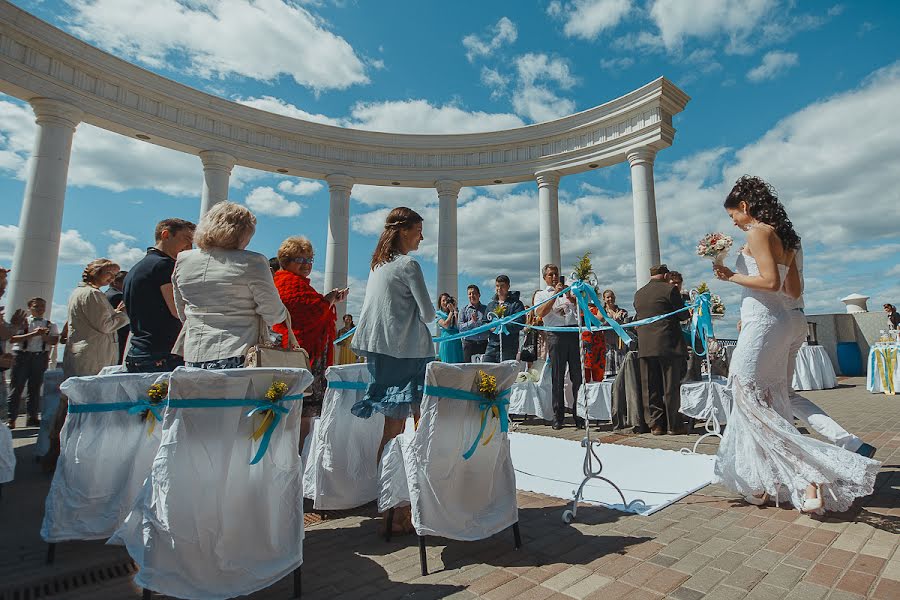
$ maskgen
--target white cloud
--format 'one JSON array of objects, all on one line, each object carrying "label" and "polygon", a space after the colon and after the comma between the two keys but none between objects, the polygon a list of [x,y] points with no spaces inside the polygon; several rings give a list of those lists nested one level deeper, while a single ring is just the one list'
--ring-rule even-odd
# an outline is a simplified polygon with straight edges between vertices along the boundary
[{"label": "white cloud", "polygon": [[272,187],[264,186],[255,188],[248,193],[245,199],[245,203],[251,210],[260,214],[279,217],[294,217],[300,215],[303,206],[297,202],[289,201],[282,195],[276,192]]},{"label": "white cloud", "polygon": [[564,30],[565,36],[591,40],[596,39],[603,31],[614,28],[626,18],[632,10],[633,6],[632,0],[575,0],[564,5],[558,2],[552,2],[548,7],[547,12],[552,17],[561,17],[565,19]]},{"label": "white cloud", "polygon": [[277,189],[281,192],[288,194],[300,196],[311,196],[325,187],[320,181],[305,179],[299,179],[297,180],[285,180],[278,183]]},{"label": "white cloud", "polygon": [[516,58],[514,64],[517,77],[517,87],[512,96],[512,101],[515,112],[535,122],[548,121],[568,115],[575,111],[575,101],[558,96],[556,90],[570,90],[577,82],[570,69],[567,60],[540,53],[527,53]]},{"label": "white cloud", "polygon": [[523,125],[522,120],[515,115],[507,113],[489,113],[481,111],[468,111],[452,104],[434,105],[426,100],[404,100],[406,101],[366,102],[358,102],[352,108],[349,126],[361,129],[387,132],[432,134],[447,133],[468,133],[512,129]]},{"label": "white cloud", "polygon": [[747,72],[747,79],[752,82],[759,82],[774,79],[778,77],[797,64],[798,60],[798,56],[796,53],[779,51],[772,51],[765,54],[762,60],[761,64]]},{"label": "white cloud", "polygon": [[280,0],[205,0],[201,2],[182,2],[175,0],[67,0],[73,12],[67,19],[69,29],[75,34],[111,52],[154,68],[175,69],[186,61],[190,72],[205,78],[239,76],[265,81],[273,81],[283,75],[291,76],[298,84],[317,90],[340,89],[368,82],[364,62],[345,39],[329,31],[325,21],[297,3]]},{"label": "white cloud", "polygon": [[130,246],[126,241],[119,241],[112,244],[107,247],[107,257],[119,264],[121,270],[129,270],[140,260],[145,257],[146,251],[143,249]]},{"label": "white cloud", "polygon": [[627,69],[634,65],[635,61],[633,57],[628,56],[624,57],[620,57],[607,59],[601,59],[599,64],[602,69],[612,71],[626,70]]},{"label": "white cloud", "polygon": [[565,59],[552,57],[542,53],[527,53],[516,58],[515,66],[520,82],[526,86],[534,85],[540,81],[548,81],[556,84],[563,89],[570,89],[578,82],[571,72],[568,63]]},{"label": "white cloud", "polygon": [[680,0],[653,0],[650,7],[650,16],[658,28],[662,42],[669,51],[679,51],[687,37],[711,38],[720,36],[727,32],[730,50],[735,51],[743,48],[747,38],[777,6],[777,0],[695,0],[691,2],[684,2]]},{"label": "white cloud", "polygon": [[510,82],[510,78],[499,72],[499,70],[487,67],[483,67],[481,73],[481,82],[490,89],[492,90],[492,98],[496,99],[504,94]]},{"label": "white cloud", "polygon": [[466,55],[470,63],[478,57],[488,56],[505,44],[511,44],[515,42],[518,34],[516,26],[510,19],[504,16],[500,18],[496,24],[492,27],[492,37],[486,41],[476,34],[469,34],[463,38],[462,43],[467,50]]},{"label": "white cloud", "polygon": [[[435,188],[419,188],[364,185],[354,185],[351,194],[351,198],[356,201],[368,206],[386,207],[393,208],[397,206],[406,206],[416,210],[438,203],[437,192]],[[464,203],[475,196],[474,188],[461,188],[458,198],[460,204]],[[380,231],[384,223],[385,212],[381,217],[381,222],[374,225],[376,231]]]},{"label": "white cloud", "polygon": [[310,113],[281,99],[266,95],[261,97],[251,97],[247,98],[237,97],[233,98],[235,102],[261,110],[294,118],[329,125],[338,126],[342,126],[342,120],[315,113]]},{"label": "white cloud", "polygon": [[80,232],[74,229],[70,229],[62,232],[60,240],[59,257],[59,262],[65,264],[85,264],[98,257],[95,246],[90,242],[82,237]]},{"label": "white cloud", "polygon": [[104,230],[104,234],[115,239],[119,241],[129,241],[133,242],[138,240],[136,237],[122,232],[114,229],[110,229],[105,231]]}]

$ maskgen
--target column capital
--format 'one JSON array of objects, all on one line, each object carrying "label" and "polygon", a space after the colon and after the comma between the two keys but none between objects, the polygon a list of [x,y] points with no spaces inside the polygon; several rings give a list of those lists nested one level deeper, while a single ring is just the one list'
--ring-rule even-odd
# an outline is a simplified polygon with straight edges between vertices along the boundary
[{"label": "column capital", "polygon": [[446,196],[453,196],[454,198],[458,197],[459,192],[461,188],[461,184],[454,180],[437,180],[434,185],[437,191],[439,197]]},{"label": "column capital", "polygon": [[230,174],[236,162],[235,157],[227,153],[214,150],[206,150],[198,153],[203,164],[204,170],[212,169],[215,170],[222,170],[226,171]]},{"label": "column capital", "polygon": [[535,174],[535,179],[537,182],[539,188],[544,187],[558,187],[561,177],[559,173],[555,171],[543,171]]},{"label": "column capital", "polygon": [[75,129],[82,119],[84,114],[80,108],[65,102],[59,100],[48,98],[33,98],[29,102],[35,114],[37,124],[51,123],[64,126]]},{"label": "column capital", "polygon": [[648,163],[653,164],[657,152],[654,149],[646,147],[631,149],[627,154],[626,157],[630,165],[633,166],[637,164]]},{"label": "column capital", "polygon": [[354,183],[354,179],[348,175],[336,173],[325,176],[325,179],[328,184],[330,190],[342,190],[351,191]]}]

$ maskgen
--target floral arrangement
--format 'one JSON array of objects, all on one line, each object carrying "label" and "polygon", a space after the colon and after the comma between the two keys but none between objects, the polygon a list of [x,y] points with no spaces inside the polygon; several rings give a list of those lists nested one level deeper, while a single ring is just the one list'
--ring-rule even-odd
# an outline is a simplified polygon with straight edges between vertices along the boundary
[{"label": "floral arrangement", "polygon": [[[710,303],[711,315],[714,317],[724,317],[726,310],[724,303],[719,295],[715,294],[710,294]],[[710,292],[710,288],[704,280],[697,286],[696,291],[698,295],[705,293]]]},{"label": "floral arrangement", "polygon": [[[161,404],[168,396],[168,382],[159,382],[153,384],[148,388],[147,393],[151,406],[155,406]],[[153,433],[157,419],[153,411],[148,409],[140,412],[142,421],[149,421],[148,432],[148,436]]]},{"label": "floral arrangement", "polygon": [[499,318],[506,316],[507,307],[505,304],[498,304],[492,312]]},{"label": "floral arrangement", "polygon": [[572,274],[572,279],[576,281],[588,281],[595,277],[593,270],[592,263],[590,258],[591,252],[585,252],[579,259],[574,268]]},{"label": "floral arrangement", "polygon": [[697,252],[698,256],[712,259],[714,263],[720,265],[724,263],[724,259],[733,245],[733,238],[721,232],[714,232],[706,235],[701,239],[697,246]]},{"label": "floral arrangement", "polygon": [[477,374],[478,378],[478,388],[479,394],[490,400],[496,399],[497,391],[496,377],[489,375],[484,370],[479,370]]},{"label": "floral arrangement", "polygon": [[[274,404],[284,398],[289,388],[287,384],[281,381],[274,381],[265,393],[265,399]],[[250,436],[254,441],[258,441],[265,433],[274,418],[274,412],[269,409],[258,411],[257,415],[261,415],[261,422],[259,426]]]},{"label": "floral arrangement", "polygon": [[535,369],[529,369],[529,370],[517,373],[516,383],[528,383],[526,382],[536,383],[540,380],[540,373]]}]

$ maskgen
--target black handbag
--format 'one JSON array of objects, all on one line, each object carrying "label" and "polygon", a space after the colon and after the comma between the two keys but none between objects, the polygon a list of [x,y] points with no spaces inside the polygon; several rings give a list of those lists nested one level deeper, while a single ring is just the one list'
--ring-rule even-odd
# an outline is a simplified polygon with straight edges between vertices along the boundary
[{"label": "black handbag", "polygon": [[533,362],[537,360],[538,331],[529,328],[525,334],[523,345],[520,352],[520,360],[524,362]]}]

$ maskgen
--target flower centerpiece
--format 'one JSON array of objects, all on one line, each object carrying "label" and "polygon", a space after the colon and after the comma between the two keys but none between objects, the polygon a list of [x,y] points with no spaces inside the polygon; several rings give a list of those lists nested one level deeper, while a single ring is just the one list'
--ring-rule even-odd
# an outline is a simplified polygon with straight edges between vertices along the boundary
[{"label": "flower centerpiece", "polygon": [[[479,370],[477,374],[478,382],[478,393],[486,399],[492,401],[496,401],[498,392],[496,377],[488,374],[484,370]],[[500,417],[499,408],[495,405],[490,406],[490,414],[499,421]],[[483,442],[482,445],[488,445],[494,434],[496,429],[496,425]],[[482,417],[483,420],[488,417],[487,410]]]},{"label": "flower centerpiece", "polygon": [[[719,295],[710,293],[710,309],[712,318],[717,319],[724,318],[726,311],[724,303]],[[710,292],[710,289],[704,280],[696,289],[697,295]]]},{"label": "flower centerpiece", "polygon": [[726,256],[733,245],[733,238],[721,232],[714,232],[706,235],[701,239],[697,246],[697,254],[702,257],[713,259],[714,264],[723,265]]},{"label": "flower centerpiece", "polygon": [[591,252],[587,251],[581,256],[575,266],[571,274],[572,281],[584,281],[596,288],[597,286],[596,276],[593,270],[591,258]]},{"label": "flower centerpiece", "polygon": [[[259,426],[250,436],[255,441],[259,441],[269,427],[275,416],[274,411],[270,409],[259,410],[257,414],[261,416],[261,422]],[[265,394],[265,399],[271,403],[274,404],[283,399],[289,389],[287,384],[281,381],[274,381]]]}]

